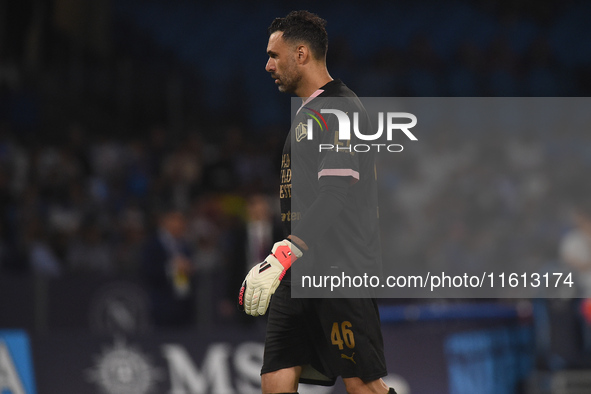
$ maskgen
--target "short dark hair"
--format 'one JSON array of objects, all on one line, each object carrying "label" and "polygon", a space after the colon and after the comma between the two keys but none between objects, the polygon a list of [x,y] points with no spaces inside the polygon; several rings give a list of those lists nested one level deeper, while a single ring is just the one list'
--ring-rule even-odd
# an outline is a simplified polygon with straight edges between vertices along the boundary
[{"label": "short dark hair", "polygon": [[268,35],[278,31],[283,32],[283,38],[287,41],[295,42],[304,41],[309,45],[314,57],[320,60],[326,57],[328,45],[328,35],[325,28],[326,21],[317,15],[307,11],[303,10],[301,11],[293,11],[283,18],[276,18],[271,24],[268,29]]}]

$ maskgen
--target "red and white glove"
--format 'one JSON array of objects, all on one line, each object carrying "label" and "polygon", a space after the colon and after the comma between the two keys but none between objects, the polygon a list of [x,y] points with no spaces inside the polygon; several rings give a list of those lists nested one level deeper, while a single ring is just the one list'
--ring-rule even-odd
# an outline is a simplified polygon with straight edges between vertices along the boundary
[{"label": "red and white glove", "polygon": [[254,266],[247,275],[243,283],[239,294],[238,305],[240,309],[244,310],[246,314],[254,316],[264,315],[269,305],[271,297],[278,287],[286,272],[294,261],[301,257],[302,253],[293,243],[286,239],[274,244],[271,254],[262,262]]}]

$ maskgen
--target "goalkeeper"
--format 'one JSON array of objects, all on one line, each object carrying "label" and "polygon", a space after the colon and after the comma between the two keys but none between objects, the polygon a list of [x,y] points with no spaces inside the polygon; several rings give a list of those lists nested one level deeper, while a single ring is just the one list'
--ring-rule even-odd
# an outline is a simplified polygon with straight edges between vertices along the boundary
[{"label": "goalkeeper", "polygon": [[[239,304],[247,314],[254,316],[269,314],[262,371],[262,389],[264,394],[297,393],[299,382],[332,386],[340,375],[349,394],[396,393],[380,379],[387,374],[377,303],[374,298],[291,298],[291,286],[296,284],[292,266],[308,268],[316,273],[327,273],[334,269],[349,272],[379,273],[381,266],[377,210],[377,197],[374,156],[370,154],[357,154],[347,150],[355,140],[338,142],[343,149],[318,151],[319,143],[336,143],[338,135],[336,118],[327,116],[326,129],[308,139],[306,126],[309,112],[320,114],[321,108],[337,108],[345,97],[347,105],[338,107],[344,112],[361,114],[361,125],[368,128],[369,122],[365,110],[353,92],[339,80],[333,80],[326,68],[327,35],[324,20],[306,11],[297,11],[274,20],[269,28],[268,59],[266,68],[281,92],[292,93],[302,98],[303,104],[295,117],[285,143],[282,156],[280,193],[282,220],[288,237],[274,245],[269,256],[247,274],[239,294]],[[298,178],[298,186],[292,189],[292,174]]]}]

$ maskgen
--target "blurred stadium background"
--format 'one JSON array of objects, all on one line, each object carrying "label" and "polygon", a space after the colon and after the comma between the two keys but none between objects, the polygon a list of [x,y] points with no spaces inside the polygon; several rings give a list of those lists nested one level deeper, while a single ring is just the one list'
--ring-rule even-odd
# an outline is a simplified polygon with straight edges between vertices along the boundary
[{"label": "blurred stadium background", "polygon": [[[249,266],[267,252],[277,231],[280,152],[289,121],[290,97],[279,94],[265,71],[266,28],[272,19],[294,9],[310,9],[329,21],[329,71],[362,96],[457,97],[586,97],[591,89],[591,1],[419,1],[311,2],[151,0],[1,0],[0,11],[0,393],[108,393],[257,393],[265,319],[248,319],[235,310],[235,292]],[[449,162],[443,172],[441,151],[454,142],[454,134],[431,141],[433,157],[404,156],[397,173],[380,180],[401,202],[386,217],[399,223],[403,258],[437,262],[437,258],[456,259],[461,266],[479,259],[497,258],[505,263],[533,259],[554,266],[591,272],[591,209],[584,175],[591,165],[591,135],[588,130],[557,130],[555,134],[523,133],[506,145],[489,137],[481,140],[489,155]],[[584,299],[591,296],[591,286],[582,283],[567,300],[383,300],[381,304],[391,383],[400,393],[524,393],[591,394],[591,309]],[[495,228],[474,227],[473,215],[495,219]],[[342,385],[332,388],[302,388],[301,393],[341,393]],[[507,239],[505,229],[517,225],[523,237]],[[418,222],[431,224],[430,232],[413,231]],[[165,270],[172,252],[177,271]],[[421,209],[408,208],[419,197]]]}]

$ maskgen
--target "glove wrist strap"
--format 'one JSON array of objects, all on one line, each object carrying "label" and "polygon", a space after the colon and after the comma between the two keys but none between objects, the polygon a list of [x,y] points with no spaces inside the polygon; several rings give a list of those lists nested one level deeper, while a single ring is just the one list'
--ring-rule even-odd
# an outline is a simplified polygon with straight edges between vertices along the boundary
[{"label": "glove wrist strap", "polygon": [[281,245],[275,250],[274,254],[275,257],[286,270],[291,267],[292,263],[297,260],[297,256],[292,252],[291,248],[287,245]]}]

